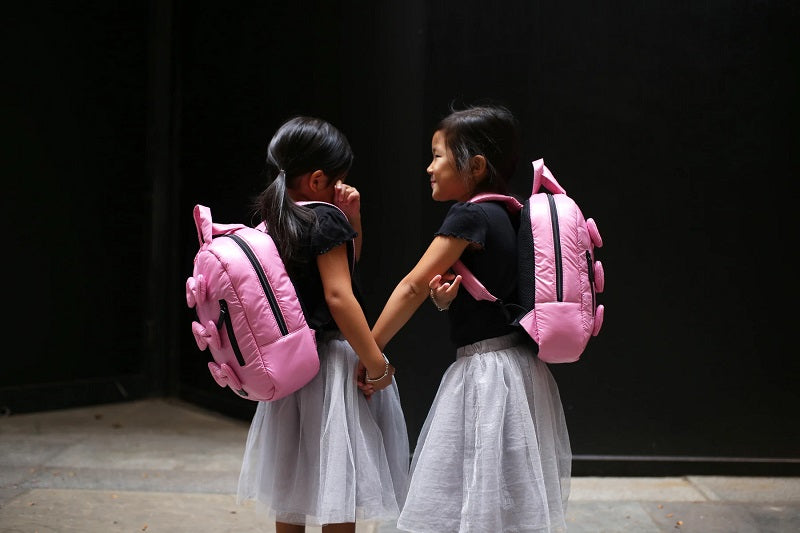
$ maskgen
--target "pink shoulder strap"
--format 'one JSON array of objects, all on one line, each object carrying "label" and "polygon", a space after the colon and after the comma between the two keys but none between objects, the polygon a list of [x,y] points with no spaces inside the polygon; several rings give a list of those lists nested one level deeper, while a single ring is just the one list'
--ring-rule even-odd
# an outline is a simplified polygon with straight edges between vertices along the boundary
[{"label": "pink shoulder strap", "polygon": [[[461,275],[462,279],[461,284],[476,300],[487,300],[493,302],[497,300],[463,263],[459,260],[451,267],[454,273]],[[501,201],[510,213],[518,213],[522,208],[522,204],[515,198],[511,196],[495,193],[483,193],[475,196],[468,201],[472,203],[479,203],[489,201]]]},{"label": "pink shoulder strap", "polygon": [[451,268],[455,274],[462,276],[461,284],[467,291],[471,295],[477,300],[486,300],[493,302],[498,299],[483,286],[483,285],[465,265],[459,260]]},{"label": "pink shoulder strap", "polygon": [[522,204],[514,197],[497,193],[482,193],[475,196],[468,201],[472,203],[479,203],[489,201],[497,201],[502,202],[508,211],[512,213],[518,213],[522,208]]}]

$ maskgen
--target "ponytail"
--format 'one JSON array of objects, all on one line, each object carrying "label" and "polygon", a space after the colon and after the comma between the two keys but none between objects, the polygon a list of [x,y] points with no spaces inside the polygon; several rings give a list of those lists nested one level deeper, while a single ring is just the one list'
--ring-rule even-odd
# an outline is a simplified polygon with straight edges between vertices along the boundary
[{"label": "ponytail", "polygon": [[309,117],[295,117],[282,125],[271,140],[267,152],[266,171],[271,181],[257,198],[254,210],[260,217],[274,241],[290,275],[297,274],[309,259],[305,249],[307,245],[303,240],[309,229],[317,220],[313,210],[297,204],[293,201],[288,192],[305,173],[321,170],[331,178],[345,174],[352,165],[353,155],[346,137],[334,127],[323,120]]},{"label": "ponytail", "polygon": [[302,265],[308,260],[301,252],[301,237],[305,232],[316,220],[312,210],[298,205],[289,197],[286,182],[286,174],[284,170],[280,170],[270,184],[257,198],[257,208],[259,214],[278,249],[280,255],[290,273],[297,272]]}]

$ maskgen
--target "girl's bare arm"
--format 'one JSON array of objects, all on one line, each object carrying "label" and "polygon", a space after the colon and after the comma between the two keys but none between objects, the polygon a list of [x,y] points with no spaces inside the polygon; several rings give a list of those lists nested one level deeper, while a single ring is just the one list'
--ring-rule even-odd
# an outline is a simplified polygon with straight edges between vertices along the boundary
[{"label": "girl's bare arm", "polygon": [[460,238],[444,236],[436,236],[417,264],[403,279],[396,287],[390,296],[374,326],[372,332],[378,347],[383,350],[386,345],[405,324],[428,296],[430,291],[429,284],[434,275],[445,273],[459,258],[470,242]]},{"label": "girl's bare arm", "polygon": [[[332,316],[340,330],[353,348],[366,369],[369,376],[374,378],[383,375],[387,367],[381,350],[377,345],[372,335],[366,318],[352,290],[351,279],[346,250],[346,245],[342,244],[326,253],[319,255],[317,261],[323,285],[325,298]],[[391,384],[391,376],[394,370],[392,367],[386,378],[378,382],[371,383],[375,391],[379,390]]]}]

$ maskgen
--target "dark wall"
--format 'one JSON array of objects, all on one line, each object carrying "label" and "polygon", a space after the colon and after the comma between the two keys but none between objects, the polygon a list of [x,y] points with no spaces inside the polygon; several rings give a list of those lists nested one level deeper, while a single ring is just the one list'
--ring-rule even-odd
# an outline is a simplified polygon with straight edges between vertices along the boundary
[{"label": "dark wall", "polygon": [[[523,123],[524,160],[516,175],[515,193],[529,192],[531,160],[541,157],[588,216],[596,219],[607,245],[597,252],[607,271],[606,322],[578,364],[550,366],[562,390],[578,473],[657,473],[797,471],[799,365],[790,305],[799,297],[792,264],[797,233],[789,187],[798,172],[798,84],[797,7],[790,2],[636,3],[617,8],[516,2],[491,7],[469,0],[450,2],[277,2],[247,7],[191,2],[18,8],[10,37],[14,77],[4,100],[14,197],[6,208],[12,220],[25,222],[13,254],[37,283],[11,283],[14,315],[35,318],[18,321],[15,349],[0,377],[1,403],[12,411],[147,394],[172,394],[247,419],[255,406],[215,386],[189,331],[192,313],[183,303],[183,287],[197,243],[190,212],[195,203],[208,205],[219,222],[249,221],[249,201],[264,185],[261,171],[268,138],[284,119],[299,112],[328,118],[348,135],[357,157],[350,179],[362,192],[365,247],[361,268],[368,318],[374,321],[390,291],[425,249],[448,206],[432,203],[426,173],[432,127],[451,104],[491,100],[509,105]],[[454,356],[442,314],[425,304],[386,350],[398,368],[398,379],[412,442],[416,438],[442,373]],[[85,380],[115,384],[105,395],[87,396],[74,385]],[[53,381],[49,396],[30,393]]]},{"label": "dark wall", "polygon": [[147,261],[149,185],[145,172],[148,8],[142,2],[78,3],[7,5],[4,27],[4,78],[0,105],[3,109],[4,213],[6,239],[13,243],[4,252],[6,346],[0,378],[0,407],[13,412],[85,402],[108,397],[120,398],[140,390],[144,382],[144,295],[147,278],[142,274]]},{"label": "dark wall", "polygon": [[[383,2],[365,9],[359,6],[284,2],[248,9],[196,11],[195,6],[184,6],[176,16],[180,23],[177,40],[182,101],[180,165],[183,186],[180,224],[184,235],[184,278],[190,274],[191,260],[197,248],[191,210],[197,202],[211,207],[214,218],[220,221],[250,220],[250,199],[266,186],[261,174],[266,147],[274,130],[293,114],[316,115],[331,121],[347,134],[356,155],[349,181],[359,187],[365,201],[362,210],[365,246],[360,269],[369,318],[374,321],[391,285],[395,284],[423,252],[432,231],[428,181],[424,170],[429,149],[424,119],[424,8],[406,3]],[[222,409],[236,416],[248,416],[254,407],[215,386],[201,360],[207,360],[207,353],[199,353],[188,330],[192,314],[187,308],[183,325],[180,395]],[[438,357],[430,369],[422,367],[401,387],[408,398],[419,398],[420,405],[409,404],[409,424],[418,432],[446,361]],[[446,338],[413,335],[398,338],[391,348],[396,353],[420,353],[431,346],[450,351]],[[409,325],[410,332],[434,317],[426,307]],[[229,22],[220,28],[219,19]]]},{"label": "dark wall", "polygon": [[[470,22],[437,3],[431,10],[428,73],[429,110],[455,95],[467,101],[484,96],[500,97],[511,105],[524,122],[528,159],[542,157],[567,189],[597,221],[608,245],[599,251],[607,272],[607,322],[580,365],[554,367],[569,417],[574,449],[578,454],[680,456],[773,457],[796,456],[797,360],[791,342],[790,314],[781,313],[781,299],[795,300],[798,293],[792,274],[790,254],[782,253],[793,209],[786,189],[797,172],[797,42],[790,28],[797,19],[797,8],[786,3],[739,2],[735,6],[645,3],[618,9],[587,5],[577,11],[525,3],[484,11]],[[462,13],[474,13],[468,1]]]},{"label": "dark wall", "polygon": [[[208,166],[223,165],[230,180],[223,195],[207,183],[201,192],[186,191],[187,200],[208,198],[222,217],[244,219],[243,199],[264,185],[256,178],[270,133],[289,113],[304,112],[331,118],[350,136],[358,158],[350,180],[362,190],[366,236],[363,268],[370,320],[375,318],[392,288],[423,252],[447,207],[430,202],[426,169],[432,127],[450,105],[490,100],[508,104],[522,119],[526,160],[517,173],[516,193],[526,194],[531,186],[530,161],[542,156],[567,190],[598,223],[607,243],[598,253],[607,269],[606,324],[579,364],[551,367],[560,385],[580,469],[588,473],[611,463],[616,470],[660,471],[659,460],[686,471],[721,471],[728,466],[708,465],[708,456],[751,470],[775,458],[796,458],[798,364],[789,344],[790,315],[779,313],[780,302],[797,296],[796,284],[768,282],[791,279],[789,254],[781,254],[792,208],[783,189],[797,168],[796,131],[797,57],[792,29],[798,10],[787,3],[742,2],[735,5],[638,4],[616,9],[587,5],[578,11],[522,1],[493,7],[467,0],[455,11],[451,3],[399,3],[365,11],[346,5],[322,23],[313,5],[300,6],[309,38],[297,37],[294,12],[238,9],[223,14],[230,24],[220,31],[214,18],[188,13],[182,35],[203,36],[184,50],[182,93],[202,101],[207,114],[184,130],[184,169],[191,168],[194,184],[213,175]],[[444,318],[426,304],[386,350],[399,367],[398,380],[412,437],[417,435],[444,368],[453,358]],[[225,90],[207,88],[197,65],[230,78]],[[244,101],[229,105],[244,91]],[[260,22],[270,31],[254,31]]]}]

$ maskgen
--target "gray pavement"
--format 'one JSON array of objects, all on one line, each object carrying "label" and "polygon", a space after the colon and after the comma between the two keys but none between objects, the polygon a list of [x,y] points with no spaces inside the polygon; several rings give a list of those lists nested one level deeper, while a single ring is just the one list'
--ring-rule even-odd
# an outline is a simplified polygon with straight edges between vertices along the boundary
[{"label": "gray pavement", "polygon": [[[273,532],[275,527],[256,513],[252,504],[237,505],[234,496],[248,424],[173,399],[156,399],[0,417],[0,532],[105,532],[179,532]],[[800,478],[727,477],[697,476],[648,478],[574,477],[567,517],[570,532],[760,532],[800,532]],[[398,533],[391,525],[364,524],[357,524],[358,533]],[[310,533],[320,532],[319,528],[307,528]]]}]

